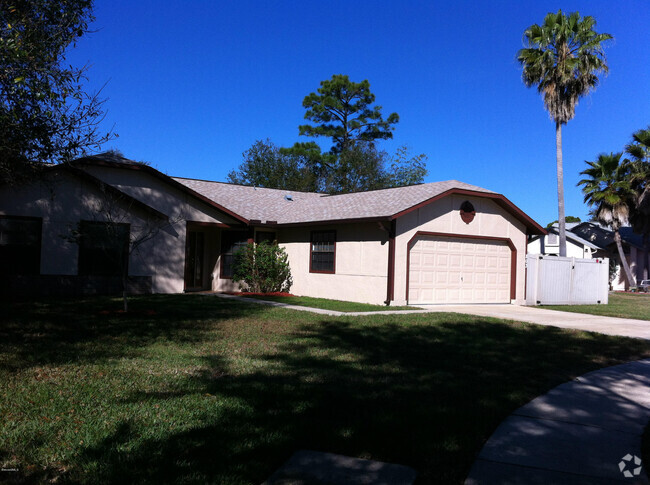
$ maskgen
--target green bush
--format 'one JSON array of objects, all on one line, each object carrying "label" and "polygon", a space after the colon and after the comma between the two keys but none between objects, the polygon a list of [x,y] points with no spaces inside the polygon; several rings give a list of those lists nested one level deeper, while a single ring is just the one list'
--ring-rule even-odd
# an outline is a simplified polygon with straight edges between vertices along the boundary
[{"label": "green bush", "polygon": [[234,261],[233,280],[242,284],[242,290],[257,293],[280,292],[289,292],[292,282],[291,273],[288,261],[288,257],[284,249],[275,244],[270,244],[265,241],[259,244],[249,243],[234,254]]}]

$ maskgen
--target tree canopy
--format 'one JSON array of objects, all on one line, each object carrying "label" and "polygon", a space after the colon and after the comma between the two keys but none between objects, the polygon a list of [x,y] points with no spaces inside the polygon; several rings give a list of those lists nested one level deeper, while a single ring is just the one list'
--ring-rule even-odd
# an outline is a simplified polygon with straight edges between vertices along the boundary
[{"label": "tree canopy", "polygon": [[[566,216],[565,221],[568,223],[577,223],[581,222],[581,221],[580,217],[572,216]],[[558,220],[555,220],[546,225],[547,230],[551,228],[555,225],[554,224],[558,223]]]},{"label": "tree canopy", "polygon": [[619,229],[627,224],[630,213],[630,202],[634,195],[630,180],[630,163],[628,159],[621,159],[623,153],[600,154],[595,162],[586,161],[588,168],[580,173],[586,177],[577,183],[582,186],[585,202],[594,208],[596,220],[612,228],[620,259],[622,263],[627,281],[630,286],[634,286],[635,282],[624,254]]},{"label": "tree canopy", "polygon": [[625,147],[626,151],[631,157],[630,181],[634,194],[634,198],[631,208],[630,221],[636,233],[643,234],[646,247],[650,241],[650,127],[636,131],[632,136],[632,142]]},{"label": "tree canopy", "polygon": [[266,141],[258,140],[247,150],[243,154],[243,162],[239,167],[228,174],[228,181],[237,184],[298,191],[318,191],[318,167],[315,160],[320,157],[320,149],[313,148],[311,154],[306,147],[303,153],[283,151],[268,139]]},{"label": "tree canopy", "polygon": [[377,105],[371,106],[375,101],[375,95],[371,93],[368,79],[358,83],[350,81],[348,75],[333,75],[330,80],[321,81],[319,90],[306,96],[303,101],[303,105],[306,109],[305,118],[313,123],[298,126],[300,135],[315,137],[325,136],[332,139],[333,144],[331,152],[336,153],[341,153],[352,149],[357,142],[373,144],[377,140],[393,138],[394,125],[399,121],[398,113],[391,113],[385,121],[381,112],[382,107]]},{"label": "tree canopy", "polygon": [[45,163],[58,163],[68,161],[92,148],[98,148],[111,134],[99,133],[98,124],[102,117],[102,101],[94,94],[85,93],[83,86],[86,69],[65,65],[65,51],[87,32],[89,22],[93,20],[91,0],[15,0],[10,3],[4,2],[0,12],[0,57],[2,64],[0,75],[0,183],[13,183],[32,176]]},{"label": "tree canopy", "polygon": [[292,147],[277,148],[269,139],[264,142],[258,141],[244,153],[244,162],[228,175],[228,180],[233,183],[291,190],[304,190],[331,193],[344,193],[402,186],[422,183],[427,173],[425,155],[410,156],[407,146],[399,147],[393,157],[376,147],[376,141],[392,138],[393,125],[398,122],[399,116],[393,112],[385,121],[381,113],[381,106],[372,106],[375,100],[367,80],[357,83],[350,81],[346,75],[334,75],[331,80],[322,81],[317,93],[312,93],[305,97],[303,105],[307,110],[305,117],[315,125],[301,125],[299,129],[300,135],[332,138],[332,149],[324,153],[315,141],[295,143]]},{"label": "tree canopy", "polygon": [[564,125],[575,116],[575,110],[579,99],[597,86],[599,73],[606,73],[608,69],[602,43],[613,38],[610,34],[600,34],[594,31],[596,20],[590,16],[581,17],[577,11],[567,16],[560,11],[547,14],[542,25],[534,24],[524,31],[525,48],[518,51],[517,58],[523,67],[522,78],[527,87],[537,86],[537,90],[543,97],[545,106],[552,120]]}]

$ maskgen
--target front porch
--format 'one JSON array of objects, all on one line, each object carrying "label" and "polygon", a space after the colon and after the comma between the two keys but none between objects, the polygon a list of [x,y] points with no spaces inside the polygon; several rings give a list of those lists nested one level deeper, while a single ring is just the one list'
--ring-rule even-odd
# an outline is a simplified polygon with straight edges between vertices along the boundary
[{"label": "front porch", "polygon": [[253,241],[258,244],[263,241],[277,241],[277,232],[263,228],[249,227],[250,228],[234,227],[217,223],[208,223],[187,221],[186,233],[184,283],[184,292],[210,291],[221,292],[237,291],[240,287],[232,281],[234,255],[238,249]]}]

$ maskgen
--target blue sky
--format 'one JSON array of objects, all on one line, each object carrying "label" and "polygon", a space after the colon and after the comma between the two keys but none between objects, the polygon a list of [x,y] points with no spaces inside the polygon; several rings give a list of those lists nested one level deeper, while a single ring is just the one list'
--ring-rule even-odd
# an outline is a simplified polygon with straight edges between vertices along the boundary
[{"label": "blue sky", "polygon": [[537,92],[524,86],[515,53],[522,47],[522,33],[530,24],[542,22],[546,13],[560,9],[595,16],[598,30],[615,36],[606,49],[610,70],[596,91],[579,102],[575,119],[563,128],[565,184],[567,215],[587,216],[577,183],[585,160],[594,160],[599,153],[622,150],[633,132],[650,125],[650,65],[647,48],[650,43],[650,4],[647,0],[597,1],[343,1],[240,1],[96,0],[93,33],[83,37],[66,58],[72,65],[90,64],[88,90],[103,89],[107,113],[102,126],[120,135],[102,148],[117,148],[130,158],[150,162],[155,168],[172,175],[223,181],[242,161],[242,153],[257,140],[268,138],[281,147],[308,139],[298,136],[298,125],[304,122],[303,98],[334,74],[348,74],[353,82],[368,79],[385,116],[394,111],[401,115],[392,139],[379,145],[392,154],[398,146],[409,145],[413,154],[425,153],[429,157],[427,182],[456,179],[502,193],[542,225],[557,218],[554,127]]}]

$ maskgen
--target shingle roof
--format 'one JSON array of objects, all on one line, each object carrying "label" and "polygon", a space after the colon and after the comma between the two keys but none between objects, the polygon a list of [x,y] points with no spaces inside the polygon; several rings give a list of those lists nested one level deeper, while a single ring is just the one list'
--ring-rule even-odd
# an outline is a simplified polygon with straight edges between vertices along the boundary
[{"label": "shingle roof", "polygon": [[[475,186],[454,180],[372,191],[335,195],[299,192],[236,185],[224,183],[174,177],[172,178],[178,182],[250,220],[271,221],[283,224],[363,219],[388,218],[450,190],[457,189],[493,194],[494,192]],[[292,200],[286,200],[285,195],[291,195]]]},{"label": "shingle roof", "polygon": [[529,234],[546,234],[545,230],[502,195],[480,187],[453,180],[388,189],[337,195],[269,189],[169,176],[149,166],[111,155],[107,157],[101,155],[81,158],[75,162],[80,165],[93,164],[115,168],[142,171],[167,183],[212,206],[245,224],[267,223],[288,224],[350,222],[374,220],[391,220],[432,201],[439,197],[454,193],[469,195],[482,195],[490,199],[524,223]]}]

